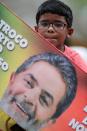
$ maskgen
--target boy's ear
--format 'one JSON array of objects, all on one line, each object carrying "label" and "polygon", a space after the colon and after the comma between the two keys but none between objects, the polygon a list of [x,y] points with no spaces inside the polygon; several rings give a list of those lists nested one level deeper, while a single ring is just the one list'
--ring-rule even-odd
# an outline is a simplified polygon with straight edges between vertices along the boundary
[{"label": "boy's ear", "polygon": [[72,28],[68,28],[68,31],[67,38],[71,37],[74,31],[74,29]]},{"label": "boy's ear", "polygon": [[38,32],[38,27],[36,26],[34,26],[35,31]]}]

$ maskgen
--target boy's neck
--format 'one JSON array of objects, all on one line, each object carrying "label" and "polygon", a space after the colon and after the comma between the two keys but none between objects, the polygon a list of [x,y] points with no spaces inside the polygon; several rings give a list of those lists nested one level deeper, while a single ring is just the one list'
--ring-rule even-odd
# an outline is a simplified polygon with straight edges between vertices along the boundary
[{"label": "boy's neck", "polygon": [[63,52],[65,51],[65,45],[63,45],[60,47],[57,46],[56,48]]}]

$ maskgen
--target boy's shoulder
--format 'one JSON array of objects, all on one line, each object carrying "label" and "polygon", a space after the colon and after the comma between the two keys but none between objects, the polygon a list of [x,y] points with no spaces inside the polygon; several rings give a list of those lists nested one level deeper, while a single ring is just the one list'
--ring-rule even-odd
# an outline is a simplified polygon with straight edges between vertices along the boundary
[{"label": "boy's shoulder", "polygon": [[66,46],[65,45],[65,49],[64,54],[75,64],[82,70],[87,73],[87,64],[81,56],[75,51],[71,48]]}]

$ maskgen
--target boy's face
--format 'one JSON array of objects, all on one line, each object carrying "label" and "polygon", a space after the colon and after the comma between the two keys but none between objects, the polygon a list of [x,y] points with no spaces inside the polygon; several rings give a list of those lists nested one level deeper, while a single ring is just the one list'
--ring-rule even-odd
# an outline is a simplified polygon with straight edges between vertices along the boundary
[{"label": "boy's face", "polygon": [[72,28],[68,28],[67,25],[67,23],[64,17],[65,16],[61,16],[57,14],[47,13],[46,13],[42,15],[41,14],[38,25],[35,27],[36,31],[46,38],[46,39],[59,49],[62,51],[64,51],[64,43],[66,38],[70,36],[73,32],[73,29]]}]

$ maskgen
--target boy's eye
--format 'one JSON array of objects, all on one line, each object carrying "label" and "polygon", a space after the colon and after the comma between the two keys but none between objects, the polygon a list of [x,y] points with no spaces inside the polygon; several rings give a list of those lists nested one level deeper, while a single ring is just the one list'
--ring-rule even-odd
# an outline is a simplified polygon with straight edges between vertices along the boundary
[{"label": "boy's eye", "polygon": [[41,22],[41,26],[44,26],[45,27],[49,25],[47,22]]},{"label": "boy's eye", "polygon": [[62,27],[64,25],[61,23],[54,23],[54,26],[58,27]]}]

